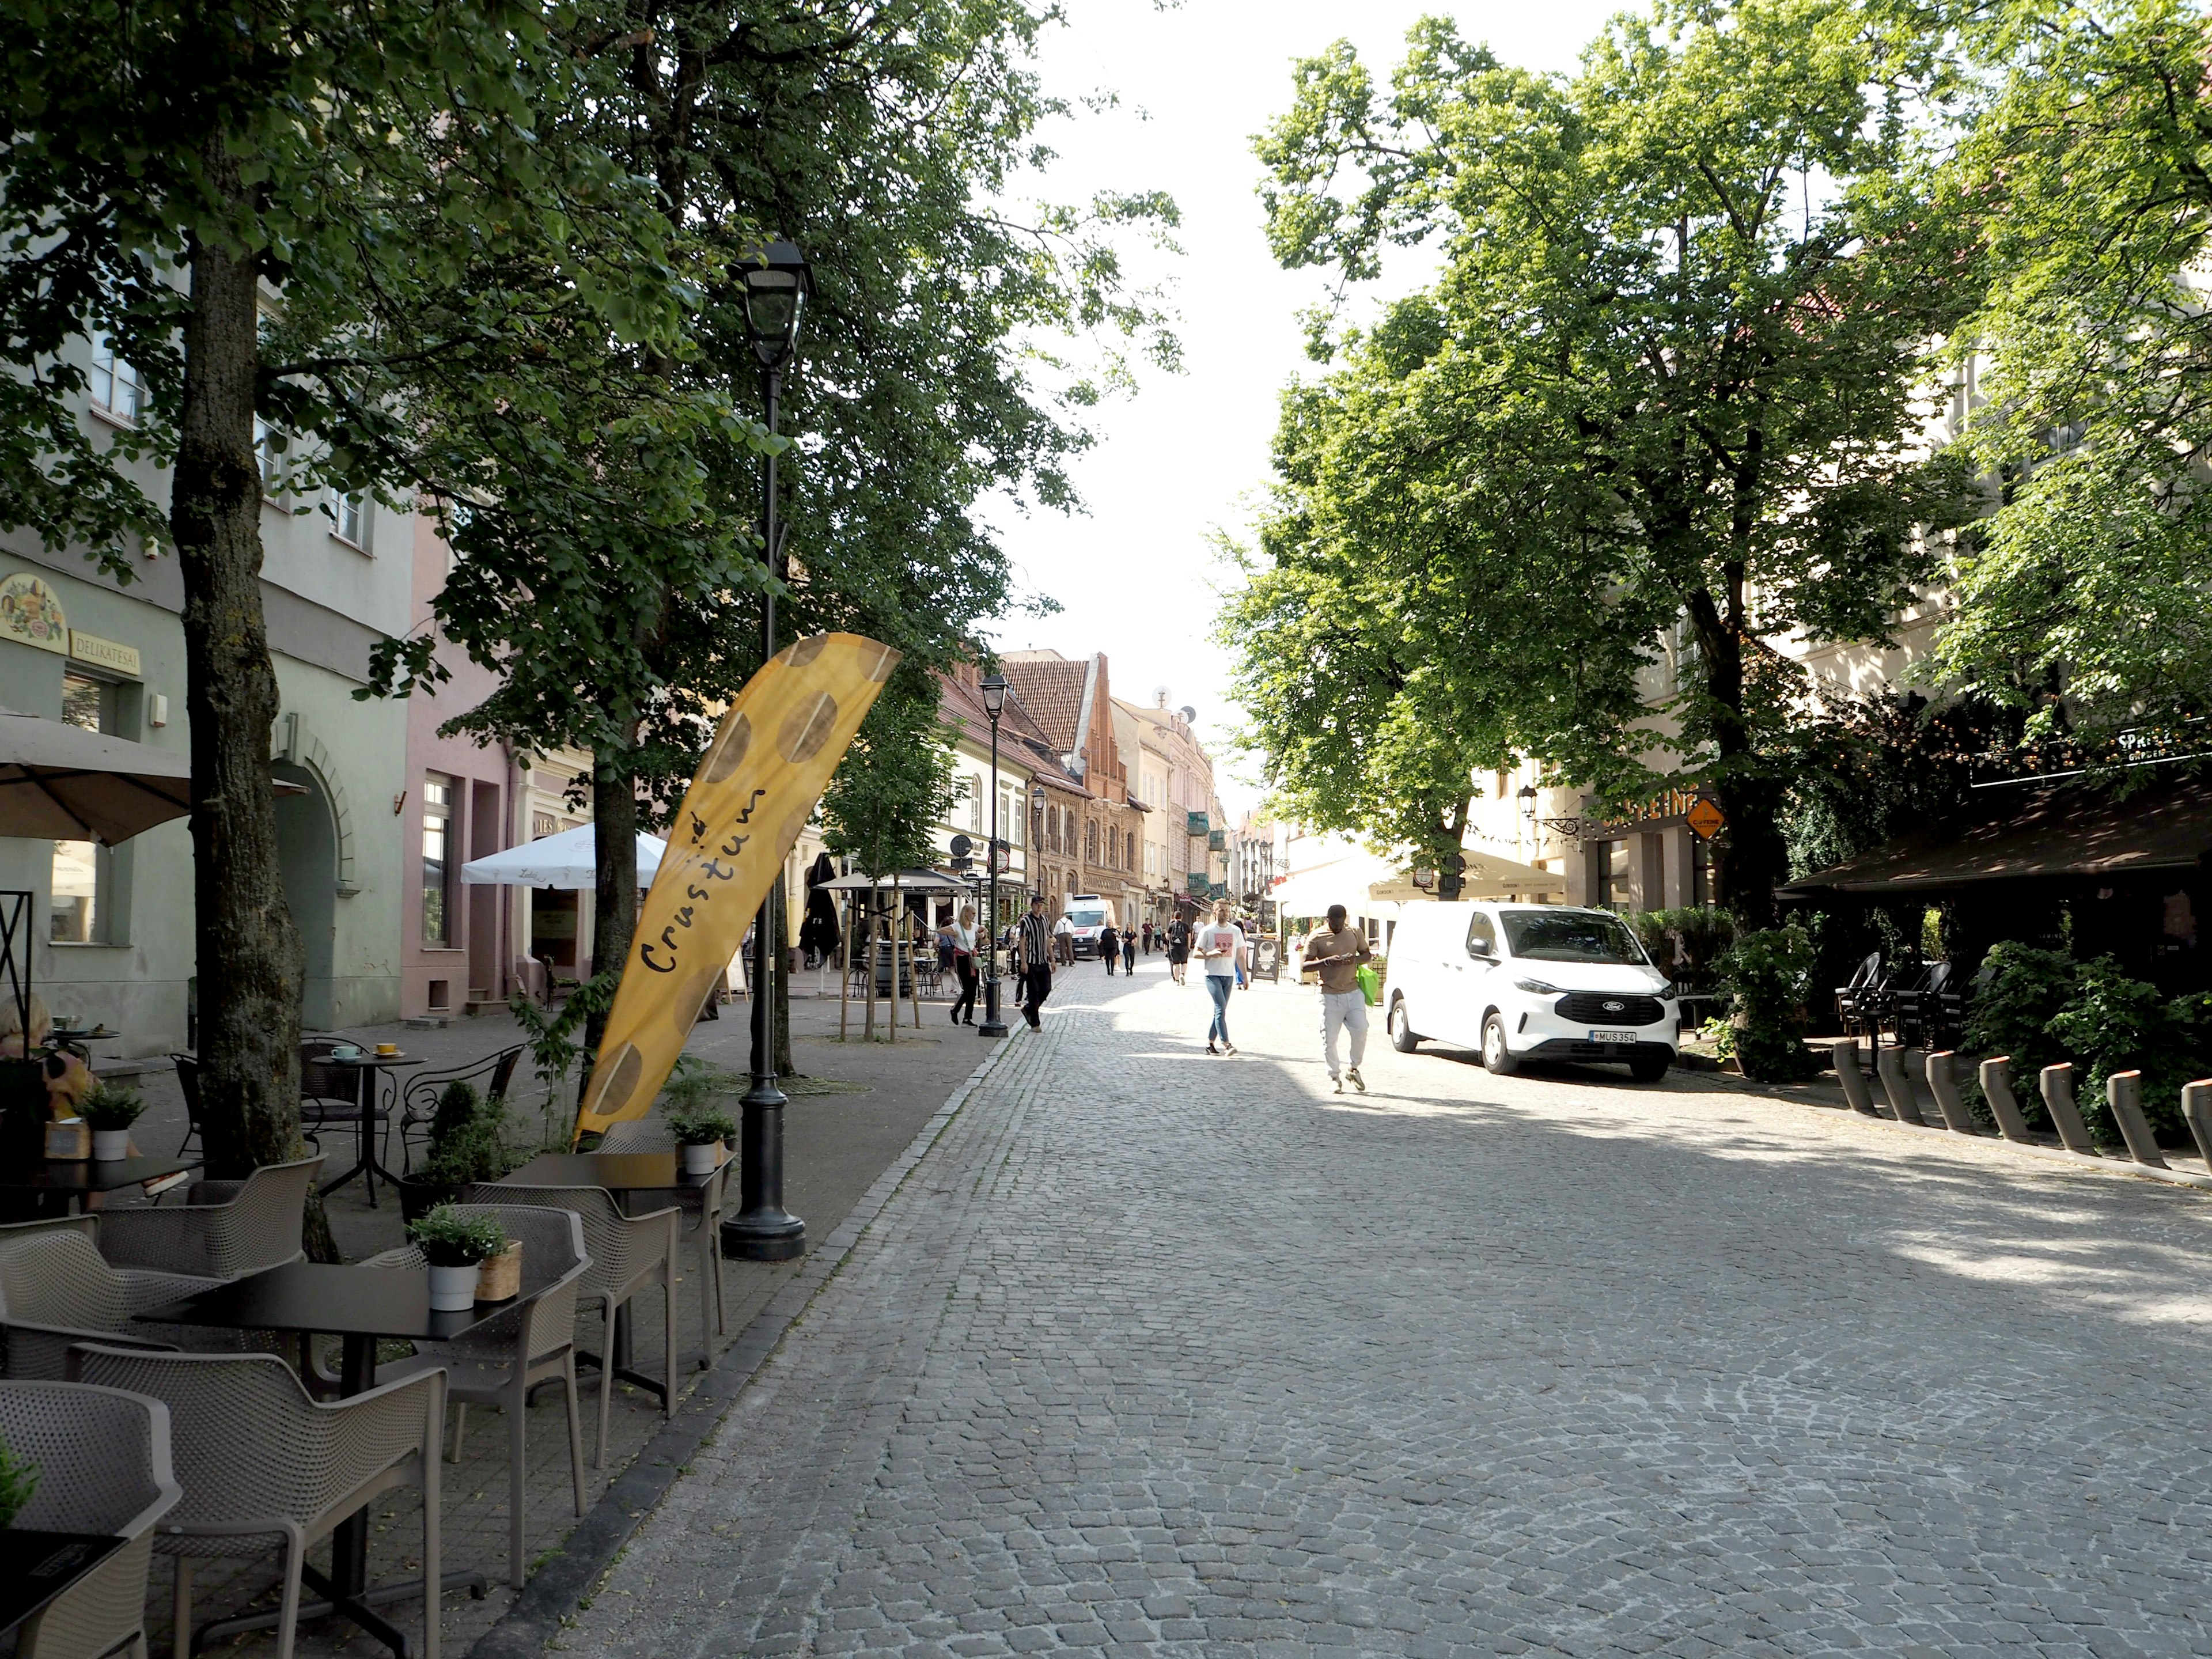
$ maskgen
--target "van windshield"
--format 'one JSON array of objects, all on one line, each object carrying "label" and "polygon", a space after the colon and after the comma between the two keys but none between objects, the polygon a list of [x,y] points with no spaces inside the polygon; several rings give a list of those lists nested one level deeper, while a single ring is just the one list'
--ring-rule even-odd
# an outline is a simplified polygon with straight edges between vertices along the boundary
[{"label": "van windshield", "polygon": [[1072,908],[1066,912],[1073,925],[1079,927],[1093,927],[1102,926],[1106,919],[1106,911],[1102,908]]},{"label": "van windshield", "polygon": [[1502,917],[1510,952],[1514,957],[1531,960],[1645,966],[1648,960],[1632,932],[1614,915],[1594,911],[1508,911]]}]

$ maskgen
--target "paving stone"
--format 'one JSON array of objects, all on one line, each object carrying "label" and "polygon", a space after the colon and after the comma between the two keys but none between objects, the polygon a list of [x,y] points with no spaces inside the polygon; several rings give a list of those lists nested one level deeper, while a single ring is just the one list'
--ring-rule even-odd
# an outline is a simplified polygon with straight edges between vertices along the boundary
[{"label": "paving stone", "polygon": [[2193,1435],[2212,1325],[2212,1208],[2197,1194],[2066,1169],[1984,1140],[1913,1133],[1692,1074],[1646,1088],[1597,1067],[1492,1078],[1462,1053],[1369,1051],[1366,1096],[1328,1095],[1305,990],[1264,986],[1231,1006],[1240,1056],[1206,1058],[1203,990],[1170,985],[1156,961],[1129,980],[1063,974],[1039,1035],[1020,1030],[556,1645],[566,1654],[720,1659],[798,1625],[801,1651],[1204,1653],[2142,1655],[2212,1651],[2204,1612],[2211,1455]]}]

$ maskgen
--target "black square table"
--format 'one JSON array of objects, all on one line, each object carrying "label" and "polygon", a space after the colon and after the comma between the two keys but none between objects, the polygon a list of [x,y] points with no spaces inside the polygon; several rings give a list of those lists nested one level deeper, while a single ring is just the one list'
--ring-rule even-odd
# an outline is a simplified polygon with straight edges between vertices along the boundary
[{"label": "black square table", "polygon": [[[380,1340],[451,1340],[522,1305],[550,1286],[556,1276],[533,1267],[526,1251],[521,1293],[516,1297],[446,1313],[429,1309],[428,1270],[291,1262],[141,1313],[136,1317],[150,1322],[341,1337],[343,1343],[340,1395],[349,1398],[374,1386],[376,1343]],[[403,1659],[410,1652],[405,1636],[370,1610],[373,1606],[421,1594],[415,1583],[373,1588],[366,1583],[366,1508],[340,1522],[332,1537],[332,1571],[327,1581],[309,1568],[307,1577],[325,1601],[301,1607],[301,1618],[341,1613]],[[199,1632],[194,1646],[243,1631],[271,1627],[276,1616],[265,1613],[217,1621]],[[487,1583],[481,1573],[464,1571],[444,1574],[444,1588],[465,1588],[481,1598]]]},{"label": "black square table", "polygon": [[10,1633],[95,1569],[126,1541],[109,1534],[86,1534],[11,1528],[2,1534],[6,1547],[0,1550],[0,1637]]},{"label": "black square table", "polygon": [[0,1166],[0,1194],[27,1194],[37,1204],[60,1197],[65,1214],[88,1195],[110,1192],[201,1168],[200,1159],[193,1158],[133,1157],[120,1159],[41,1160]]}]

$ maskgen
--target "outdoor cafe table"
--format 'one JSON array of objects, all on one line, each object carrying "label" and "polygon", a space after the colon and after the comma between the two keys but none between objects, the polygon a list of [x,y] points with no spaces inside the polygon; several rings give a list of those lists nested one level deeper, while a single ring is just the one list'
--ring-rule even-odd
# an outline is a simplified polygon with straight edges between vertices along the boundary
[{"label": "outdoor cafe table", "polygon": [[376,1207],[375,1181],[380,1174],[390,1183],[398,1178],[375,1158],[375,1108],[381,1073],[424,1064],[423,1057],[367,1051],[354,1056],[325,1055],[316,1060],[316,1064],[355,1070],[359,1122],[356,1164],[320,1186],[321,1194],[326,1194],[358,1176],[363,1176],[370,1207]]},{"label": "outdoor cafe table", "polygon": [[0,1165],[0,1196],[27,1195],[34,1207],[42,1207],[59,1197],[63,1213],[70,1213],[88,1197],[161,1180],[202,1167],[198,1158],[131,1157],[120,1159],[40,1160]]},{"label": "outdoor cafe table", "polygon": [[[521,1296],[447,1313],[429,1309],[428,1271],[293,1261],[138,1314],[144,1322],[341,1337],[341,1395],[349,1398],[374,1387],[376,1345],[381,1340],[449,1341],[517,1307],[552,1282],[524,1253]],[[339,1524],[332,1536],[332,1568],[328,1579],[307,1567],[305,1577],[325,1601],[301,1607],[301,1619],[341,1613],[404,1659],[410,1650],[403,1634],[371,1610],[374,1606],[421,1595],[419,1583],[372,1587],[367,1583],[367,1506]],[[261,1613],[217,1621],[199,1632],[195,1647],[240,1632],[273,1627],[276,1615]],[[445,1589],[465,1588],[479,1598],[485,1593],[486,1577],[474,1571],[444,1573]]]},{"label": "outdoor cafe table", "polygon": [[[702,1175],[683,1173],[677,1152],[544,1154],[534,1158],[496,1183],[530,1187],[602,1188],[620,1201],[635,1194],[652,1196],[703,1188],[715,1179],[720,1170]],[[611,1353],[609,1367],[614,1376],[655,1395],[666,1406],[671,1383],[636,1371],[631,1364],[631,1332],[628,1304],[618,1311],[609,1339]],[[580,1353],[579,1358],[597,1363],[594,1356]],[[624,1211],[637,1213],[635,1206],[623,1203]],[[648,1202],[647,1208],[666,1207]]]},{"label": "outdoor cafe table", "polygon": [[9,1528],[4,1533],[5,1548],[0,1550],[0,1638],[6,1638],[62,1594],[82,1580],[126,1541],[118,1536]]}]

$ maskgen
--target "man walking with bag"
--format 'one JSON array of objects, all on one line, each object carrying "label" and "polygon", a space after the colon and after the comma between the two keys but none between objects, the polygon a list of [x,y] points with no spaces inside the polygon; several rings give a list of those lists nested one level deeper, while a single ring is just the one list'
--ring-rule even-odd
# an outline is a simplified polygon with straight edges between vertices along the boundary
[{"label": "man walking with bag", "polygon": [[[1356,976],[1360,965],[1373,956],[1363,931],[1347,926],[1348,912],[1341,904],[1328,908],[1326,928],[1316,929],[1305,942],[1304,963],[1319,968],[1324,1059],[1335,1093],[1342,1094],[1346,1075],[1361,1094],[1367,1091],[1360,1070],[1368,1032],[1367,1004]],[[1349,1032],[1350,1066],[1340,1073],[1338,1053],[1340,1031]]]},{"label": "man walking with bag", "polygon": [[1225,900],[1215,903],[1213,921],[1198,931],[1194,944],[1204,963],[1206,981],[1213,1011],[1208,1030],[1207,1053],[1235,1055],[1237,1051],[1228,1037],[1225,1016],[1230,996],[1237,983],[1245,947],[1244,933],[1231,920],[1231,905]]}]

